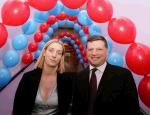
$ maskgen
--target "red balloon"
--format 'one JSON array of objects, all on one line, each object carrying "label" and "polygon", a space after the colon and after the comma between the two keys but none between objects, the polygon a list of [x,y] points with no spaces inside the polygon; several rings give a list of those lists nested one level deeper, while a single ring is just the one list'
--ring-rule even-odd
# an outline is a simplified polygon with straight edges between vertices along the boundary
[{"label": "red balloon", "polygon": [[28,46],[28,50],[31,52],[35,52],[38,48],[38,47],[37,43],[33,42],[31,42]]},{"label": "red balloon", "polygon": [[34,38],[35,42],[41,42],[43,40],[43,36],[41,32],[37,32],[34,34]]},{"label": "red balloon", "polygon": [[72,38],[70,39],[76,40],[78,38],[73,34],[72,33],[70,37]]},{"label": "red balloon", "polygon": [[115,41],[122,44],[126,44],[133,43],[135,41],[136,33],[136,28],[133,22],[127,18],[123,17],[118,17],[120,18],[112,18],[109,23],[108,26],[108,33],[111,38]]},{"label": "red balloon", "polygon": [[12,26],[16,26],[24,24],[28,19],[30,15],[30,9],[27,3],[19,0],[9,0],[7,1],[6,1],[2,7],[2,20],[4,24]]},{"label": "red balloon", "polygon": [[61,0],[63,4],[67,7],[72,9],[76,9],[82,6],[87,0]]},{"label": "red balloon", "polygon": [[63,33],[59,34],[59,38],[63,38],[66,34],[65,32],[61,32]]},{"label": "red balloon", "polygon": [[75,41],[77,45],[80,45],[81,43],[79,39],[76,39]]},{"label": "red balloon", "polygon": [[83,29],[84,33],[89,34],[89,27],[87,26],[83,26]]},{"label": "red balloon", "polygon": [[8,33],[5,26],[1,23],[0,24],[0,48],[6,43],[8,35]]},{"label": "red balloon", "polygon": [[65,20],[63,19],[67,18],[67,16],[65,12],[61,12],[61,13],[57,15],[57,18],[60,20]]},{"label": "red balloon", "polygon": [[80,44],[78,47],[79,47],[80,51],[83,51],[84,49],[83,45]]},{"label": "red balloon", "polygon": [[40,32],[43,33],[47,32],[48,30],[48,24],[46,23],[42,23],[40,26]]},{"label": "red balloon", "polygon": [[67,37],[71,37],[72,34],[70,32],[66,32],[65,34]]},{"label": "red balloon", "polygon": [[139,83],[138,90],[139,96],[142,101],[146,106],[150,108],[150,76],[145,76]]},{"label": "red balloon", "polygon": [[111,3],[107,0],[88,0],[87,7],[86,6],[87,12],[90,18],[96,22],[100,23],[105,22],[111,19],[113,13],[113,9]]},{"label": "red balloon", "polygon": [[68,18],[70,21],[74,21],[77,20],[77,16],[68,16]]},{"label": "red balloon", "polygon": [[56,16],[52,15],[51,15],[48,17],[47,24],[51,24],[51,25],[55,23],[57,20]]},{"label": "red balloon", "polygon": [[51,9],[56,5],[57,1],[58,0],[28,0],[29,5],[30,5],[35,8],[41,11],[47,11]]},{"label": "red balloon", "polygon": [[126,57],[125,55],[127,65],[133,72],[137,74],[144,75],[150,74],[150,58],[149,60],[150,56],[150,48],[142,44],[138,43],[135,43],[131,44],[126,53]]},{"label": "red balloon", "polygon": [[28,52],[30,53],[27,53],[23,54],[22,58],[22,62],[25,64],[28,64],[32,62],[33,58],[32,53]]}]

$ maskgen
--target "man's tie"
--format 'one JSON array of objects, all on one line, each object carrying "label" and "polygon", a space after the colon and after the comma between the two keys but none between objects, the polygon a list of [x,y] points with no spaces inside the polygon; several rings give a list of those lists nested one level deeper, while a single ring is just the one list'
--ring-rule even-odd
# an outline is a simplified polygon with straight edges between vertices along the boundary
[{"label": "man's tie", "polygon": [[93,109],[94,101],[96,96],[97,88],[97,79],[95,73],[97,69],[95,68],[93,68],[92,71],[92,73],[90,81],[89,94],[89,102],[88,115],[93,115]]}]

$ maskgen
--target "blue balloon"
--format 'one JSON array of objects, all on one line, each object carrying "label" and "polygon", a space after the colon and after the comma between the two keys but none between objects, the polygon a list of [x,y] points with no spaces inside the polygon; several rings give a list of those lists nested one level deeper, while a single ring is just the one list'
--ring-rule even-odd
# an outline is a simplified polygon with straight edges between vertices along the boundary
[{"label": "blue balloon", "polygon": [[58,26],[62,27],[63,26],[66,24],[66,20],[59,20],[58,22]]},{"label": "blue balloon", "polygon": [[74,23],[74,28],[76,31],[80,31],[81,30],[81,26],[80,25],[76,23],[75,25]]},{"label": "blue balloon", "polygon": [[25,35],[21,34],[20,34],[16,36],[15,37],[12,42],[12,45],[15,50],[21,50],[27,47],[28,41],[28,40]]},{"label": "blue balloon", "polygon": [[11,74],[9,70],[6,68],[0,68],[0,88],[5,87],[3,86],[7,85],[11,78]]},{"label": "blue balloon", "polygon": [[38,45],[38,49],[41,50],[42,50],[45,44],[45,42],[41,41]]},{"label": "blue balloon", "polygon": [[79,52],[77,55],[78,59],[82,59],[82,56]]},{"label": "blue balloon", "polygon": [[63,8],[64,6],[59,0],[53,9],[52,7],[52,9],[48,11],[50,15],[57,15],[63,11]]},{"label": "blue balloon", "polygon": [[50,37],[46,34],[43,36],[43,40],[45,43],[49,41]]},{"label": "blue balloon", "polygon": [[75,44],[73,45],[74,49],[78,49],[78,46]]},{"label": "blue balloon", "polygon": [[74,22],[72,21],[67,20],[66,23],[67,26],[72,27],[74,26]]},{"label": "blue balloon", "polygon": [[20,59],[19,53],[17,51],[13,50],[10,50],[6,52],[3,56],[3,63],[6,67],[10,68],[15,66],[19,63]]},{"label": "blue balloon", "polygon": [[84,63],[83,59],[81,59],[79,60],[80,64],[84,64]]},{"label": "blue balloon", "polygon": [[34,54],[34,58],[37,59],[39,56],[41,52],[41,50],[37,50]]},{"label": "blue balloon", "polygon": [[86,46],[88,38],[86,37],[88,36],[83,36],[81,39],[82,42],[84,46]]},{"label": "blue balloon", "polygon": [[37,23],[42,23],[46,22],[49,16],[49,13],[48,12],[40,11],[36,11],[34,15],[34,21],[39,22]]},{"label": "blue balloon", "polygon": [[80,50],[78,49],[76,49],[76,53],[77,55],[80,54]]},{"label": "blue balloon", "polygon": [[77,17],[79,22],[83,25],[87,26],[86,25],[88,26],[92,24],[92,21],[88,15],[86,10],[82,10],[82,12],[81,10]]},{"label": "blue balloon", "polygon": [[51,28],[55,29],[54,30],[58,29],[58,23],[56,21],[56,23],[51,25]]},{"label": "blue balloon", "polygon": [[64,9],[65,13],[69,15],[70,16],[74,16],[79,14],[80,10],[79,8],[77,9],[71,9],[67,7],[64,6]]},{"label": "blue balloon", "polygon": [[75,44],[75,41],[73,40],[72,39],[70,43],[73,45]]},{"label": "blue balloon", "polygon": [[102,32],[100,26],[101,25],[95,24],[91,24],[93,25],[89,26],[89,32],[90,36],[98,36],[102,34]]},{"label": "blue balloon", "polygon": [[108,48],[108,52],[109,54],[113,51],[112,50],[113,45],[111,40],[109,39],[105,39],[107,40]]},{"label": "blue balloon", "polygon": [[52,35],[53,33],[53,28],[49,27],[48,31],[45,33],[48,35]]},{"label": "blue balloon", "polygon": [[22,28],[23,34],[29,35],[34,33],[37,29],[37,25],[35,21],[33,20],[29,20],[24,24],[23,24]]},{"label": "blue balloon", "polygon": [[110,63],[110,64],[122,67],[124,63],[124,61],[123,57],[119,54],[115,52],[113,52],[109,54],[108,59],[108,63]]},{"label": "blue balloon", "polygon": [[85,34],[83,30],[81,29],[79,32],[79,35],[82,36],[80,37],[85,36]]}]

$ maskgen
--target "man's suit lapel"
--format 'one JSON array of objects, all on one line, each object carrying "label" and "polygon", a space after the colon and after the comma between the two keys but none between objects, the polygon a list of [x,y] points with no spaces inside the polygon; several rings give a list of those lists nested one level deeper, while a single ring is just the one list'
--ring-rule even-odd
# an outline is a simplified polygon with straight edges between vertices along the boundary
[{"label": "man's suit lapel", "polygon": [[108,83],[109,85],[109,82],[113,75],[112,76],[113,73],[111,71],[111,65],[107,63],[107,65],[105,69],[101,79],[98,87],[97,94],[98,95],[102,93],[103,93],[103,89],[107,87],[108,85],[109,87]]}]

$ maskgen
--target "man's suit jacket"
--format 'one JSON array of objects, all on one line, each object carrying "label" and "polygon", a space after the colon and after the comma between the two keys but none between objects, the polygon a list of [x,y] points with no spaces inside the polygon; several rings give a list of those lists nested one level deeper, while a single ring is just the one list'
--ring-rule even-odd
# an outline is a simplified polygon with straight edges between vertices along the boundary
[{"label": "man's suit jacket", "polygon": [[[16,93],[14,101],[13,111],[13,115],[31,115],[31,114],[34,104],[37,92],[41,77],[42,70],[40,69],[35,69],[35,70],[25,73],[21,81],[20,82],[18,87]],[[63,74],[58,74],[57,77],[57,83],[58,101],[58,109],[59,113],[56,115],[67,115],[68,108],[72,97],[71,92],[72,94],[72,82],[71,78],[73,74],[69,73],[65,73]]]},{"label": "man's suit jacket", "polygon": [[[103,74],[100,82],[98,88],[96,98],[94,104],[94,115],[139,115],[140,113],[139,107],[138,96],[136,86],[132,75],[130,71],[124,68],[119,67],[108,64],[107,64],[106,68]],[[89,94],[89,67],[84,70],[80,72],[74,80],[73,93],[72,113],[72,115],[87,115],[88,106]]]}]

